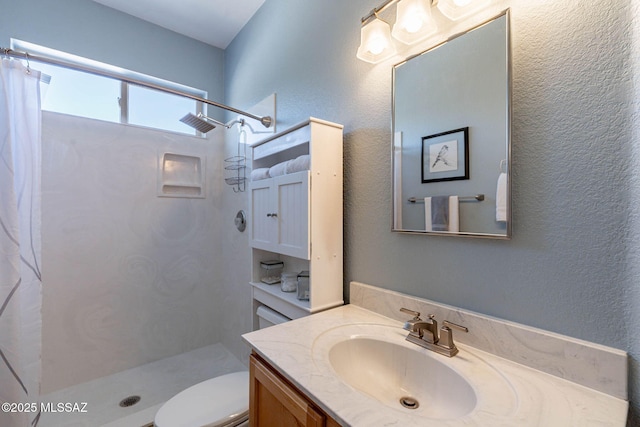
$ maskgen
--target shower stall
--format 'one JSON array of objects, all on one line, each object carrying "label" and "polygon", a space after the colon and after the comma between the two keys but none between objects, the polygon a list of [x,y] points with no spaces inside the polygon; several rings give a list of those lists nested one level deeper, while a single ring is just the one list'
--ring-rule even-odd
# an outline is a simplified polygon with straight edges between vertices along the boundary
[{"label": "shower stall", "polygon": [[[119,409],[118,402],[136,393],[137,386],[126,382],[126,377],[144,377],[146,370],[167,359],[162,369],[197,382],[245,366],[220,343],[222,336],[240,325],[236,322],[227,325],[225,313],[236,299],[233,281],[225,272],[225,241],[238,238],[222,225],[226,195],[224,182],[225,134],[218,131],[199,137],[66,115],[46,111],[41,113],[42,255],[41,362],[40,397],[45,401],[89,400],[87,415],[39,413],[37,425],[46,427],[64,425],[72,420],[77,425],[100,425],[134,413],[136,409]],[[165,171],[184,160],[197,162],[201,192],[195,197],[188,193],[162,194],[161,188]],[[176,389],[142,396],[140,407],[151,408],[190,384],[182,383]],[[258,120],[265,128],[271,125],[271,117],[260,117],[207,100],[201,101]],[[186,366],[175,357],[183,353],[191,355],[188,363],[198,367],[198,373],[181,372]],[[97,382],[104,377],[114,377],[116,384],[107,386]],[[26,58],[24,54],[4,49],[3,55]],[[38,392],[29,392],[27,399],[38,399]],[[165,383],[153,385],[157,389],[168,387]],[[1,397],[7,401],[19,397]]]}]

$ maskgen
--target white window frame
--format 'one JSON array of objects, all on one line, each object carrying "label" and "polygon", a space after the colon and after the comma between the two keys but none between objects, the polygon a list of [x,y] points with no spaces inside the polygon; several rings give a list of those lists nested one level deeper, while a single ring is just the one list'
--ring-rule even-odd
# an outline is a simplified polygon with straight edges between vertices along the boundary
[{"label": "white window frame", "polygon": [[[10,43],[11,49],[18,51],[23,51],[28,52],[34,55],[43,56],[81,67],[94,69],[98,71],[102,71],[112,75],[122,76],[123,79],[129,79],[147,83],[179,93],[205,99],[207,98],[207,92],[202,90],[119,67],[49,48],[22,40],[11,38]],[[120,95],[118,102],[120,109],[120,123],[123,124],[139,125],[129,123],[129,85],[132,84],[125,80],[121,80],[121,86]],[[195,100],[196,108],[195,114],[202,113],[206,115],[206,104],[201,101]],[[194,131],[195,136],[204,137],[206,136],[198,131]],[[157,128],[153,128],[165,131],[168,130]],[[175,94],[171,92],[166,93]]]}]

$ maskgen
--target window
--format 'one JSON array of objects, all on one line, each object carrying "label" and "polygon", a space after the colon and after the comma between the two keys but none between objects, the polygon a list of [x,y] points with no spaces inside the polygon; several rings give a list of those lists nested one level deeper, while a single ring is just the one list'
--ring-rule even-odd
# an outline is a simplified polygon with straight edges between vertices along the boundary
[{"label": "window", "polygon": [[[195,101],[187,98],[135,85],[129,85],[128,92],[128,111],[129,123],[149,127],[167,130],[173,130],[184,133],[195,134],[196,130],[178,120],[190,111],[196,115],[198,111],[202,111],[201,103]],[[171,129],[166,127],[171,125]]]},{"label": "window", "polygon": [[[124,81],[46,63],[39,62],[30,65],[51,77],[51,82],[48,86],[42,102],[42,109],[67,114],[119,123],[129,124],[193,135],[203,135],[178,120],[189,112],[196,114],[203,111],[203,103],[189,98],[129,83]],[[206,92],[164,80],[118,68],[113,66],[22,41],[11,39],[11,48],[64,61],[84,67],[98,70],[163,87],[202,98],[206,98]]]},{"label": "window", "polygon": [[120,109],[118,103],[121,90],[121,82],[103,77],[42,63],[32,64],[32,67],[52,77],[52,81],[48,87],[42,101],[42,109],[62,113],[114,122],[120,122]]}]

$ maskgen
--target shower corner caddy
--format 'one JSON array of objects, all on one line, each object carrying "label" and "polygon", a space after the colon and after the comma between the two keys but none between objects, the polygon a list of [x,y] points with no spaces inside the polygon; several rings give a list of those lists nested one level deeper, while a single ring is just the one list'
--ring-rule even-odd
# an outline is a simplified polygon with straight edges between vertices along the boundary
[{"label": "shower corner caddy", "polygon": [[[252,145],[252,169],[267,168],[303,155],[309,155],[309,170],[301,171],[249,182],[249,216],[248,225],[252,267],[251,280],[254,319],[253,328],[258,330],[258,320],[255,313],[258,306],[265,305],[292,319],[298,318],[343,304],[343,126],[313,118]],[[309,271],[309,300],[298,300],[296,292],[282,292],[279,284],[270,285],[261,282],[260,261],[282,260],[285,272]]]},{"label": "shower corner caddy", "polygon": [[225,159],[225,171],[230,171],[225,179],[225,183],[233,187],[234,192],[244,192],[246,189],[246,157],[244,156],[236,155]]},{"label": "shower corner caddy", "polygon": [[224,160],[225,164],[225,183],[233,187],[233,191],[237,193],[246,191],[246,159],[247,135],[244,126],[244,121],[240,121],[240,126],[238,131],[237,152],[235,156],[229,157]]}]

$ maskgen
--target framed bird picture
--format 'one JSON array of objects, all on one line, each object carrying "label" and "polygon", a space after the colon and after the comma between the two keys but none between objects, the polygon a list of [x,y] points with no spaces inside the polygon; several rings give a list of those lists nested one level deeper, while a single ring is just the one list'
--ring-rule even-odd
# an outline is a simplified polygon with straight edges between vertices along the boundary
[{"label": "framed bird picture", "polygon": [[421,179],[423,183],[459,180],[465,180],[469,179],[469,127],[462,128],[423,137],[422,140],[422,154],[421,159],[422,165],[421,169],[422,173]]}]

